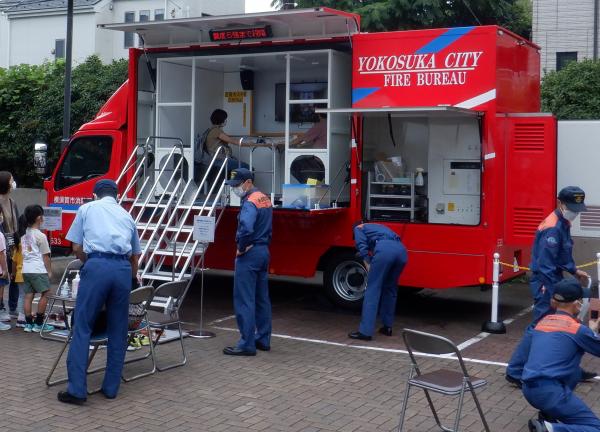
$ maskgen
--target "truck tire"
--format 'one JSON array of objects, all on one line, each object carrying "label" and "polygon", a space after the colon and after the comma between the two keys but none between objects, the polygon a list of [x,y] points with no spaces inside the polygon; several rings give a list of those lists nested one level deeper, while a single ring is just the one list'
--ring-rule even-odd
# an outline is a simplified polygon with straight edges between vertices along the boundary
[{"label": "truck tire", "polygon": [[323,279],[325,293],[329,299],[337,305],[346,309],[351,309],[355,310],[361,308],[367,281],[367,273],[360,259],[356,257],[354,250],[344,250],[335,253],[327,262],[324,270]]}]

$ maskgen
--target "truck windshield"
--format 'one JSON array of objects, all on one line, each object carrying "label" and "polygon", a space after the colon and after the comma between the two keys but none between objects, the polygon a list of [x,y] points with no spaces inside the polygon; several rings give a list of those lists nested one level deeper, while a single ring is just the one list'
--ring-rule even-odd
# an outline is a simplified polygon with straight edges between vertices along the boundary
[{"label": "truck windshield", "polygon": [[86,136],[75,139],[68,147],[67,152],[57,173],[55,185],[55,190],[59,190],[90,179],[101,176],[107,173],[109,169],[112,149],[112,138],[109,136]]}]

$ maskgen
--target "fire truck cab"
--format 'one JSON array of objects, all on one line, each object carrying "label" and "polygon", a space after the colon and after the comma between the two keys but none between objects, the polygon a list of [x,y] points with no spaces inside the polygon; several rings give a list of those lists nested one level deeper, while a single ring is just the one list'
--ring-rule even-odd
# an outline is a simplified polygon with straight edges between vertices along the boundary
[{"label": "fire truck cab", "polygon": [[[539,47],[498,26],[486,26],[361,34],[359,16],[323,7],[243,15],[178,19],[155,22],[100,25],[107,30],[138,33],[144,46],[130,50],[129,78],[93,119],[74,134],[46,185],[50,205],[63,209],[63,231],[51,233],[53,246],[69,248],[64,237],[78,207],[90,197],[94,183],[101,178],[117,179],[122,190],[122,203],[136,219],[144,246],[142,277],[151,281],[188,276],[197,265],[232,270],[235,252],[234,240],[238,203],[223,184],[228,174],[222,155],[202,156],[201,135],[211,126],[210,115],[218,107],[229,114],[223,130],[240,144],[230,146],[230,156],[254,169],[256,186],[272,198],[274,209],[271,274],[310,277],[322,269],[326,293],[341,306],[359,305],[366,285],[366,271],[355,255],[351,226],[358,220],[383,223],[398,233],[409,252],[409,262],[398,284],[407,287],[445,288],[491,284],[491,256],[498,251],[503,261],[527,261],[535,228],[556,203],[556,119],[540,112]],[[195,215],[213,216],[217,223],[215,241],[209,246],[190,237]],[[504,271],[502,280],[520,275]]]}]

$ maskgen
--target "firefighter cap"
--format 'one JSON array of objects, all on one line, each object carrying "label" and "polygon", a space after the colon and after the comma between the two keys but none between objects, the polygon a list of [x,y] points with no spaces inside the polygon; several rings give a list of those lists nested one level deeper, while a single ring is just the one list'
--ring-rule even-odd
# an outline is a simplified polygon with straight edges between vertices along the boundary
[{"label": "firefighter cap", "polygon": [[580,188],[576,186],[567,186],[559,191],[558,198],[562,203],[566,205],[568,209],[574,212],[582,212],[588,210],[584,203],[585,197],[585,192]]},{"label": "firefighter cap", "polygon": [[228,186],[236,187],[248,180],[253,180],[254,177],[251,171],[245,168],[238,168],[231,171],[229,180],[225,182]]},{"label": "firefighter cap", "polygon": [[555,301],[562,303],[570,303],[583,298],[591,298],[592,294],[590,289],[586,288],[583,288],[578,280],[574,278],[569,277],[563,279],[554,285],[554,289],[552,297]]}]

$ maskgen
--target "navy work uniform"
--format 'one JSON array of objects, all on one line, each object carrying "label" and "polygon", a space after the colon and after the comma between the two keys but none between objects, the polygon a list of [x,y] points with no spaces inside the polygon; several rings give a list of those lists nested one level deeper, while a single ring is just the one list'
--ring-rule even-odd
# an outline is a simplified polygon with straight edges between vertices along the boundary
[{"label": "navy work uniform", "polygon": [[[571,431],[576,432],[600,431],[600,420],[573,391],[579,381],[580,371],[580,362],[584,352],[600,357],[600,338],[589,328],[579,322],[575,317],[564,311],[559,310],[542,318],[537,324],[532,332],[530,353],[522,374],[524,396],[531,405],[541,411],[544,417],[561,423],[551,423],[552,428],[540,429],[561,432]],[[568,278],[555,285],[554,299],[560,298],[571,302],[589,295],[584,293],[579,283],[574,279]]]},{"label": "navy work uniform", "polygon": [[[535,236],[532,252],[530,287],[530,291],[534,300],[533,317],[532,323],[528,326],[522,339],[513,354],[509,362],[506,373],[510,380],[517,380],[521,379],[522,370],[529,353],[532,331],[536,324],[546,315],[552,312],[550,302],[554,285],[563,279],[563,271],[576,275],[577,270],[573,257],[573,243],[570,232],[571,224],[564,216],[561,210],[555,209],[539,226]],[[576,187],[567,187],[560,191],[558,199],[569,207],[576,206],[578,212],[586,210],[583,204],[584,192]],[[581,199],[581,203],[575,203],[575,199]]]},{"label": "navy work uniform", "polygon": [[361,257],[369,266],[367,286],[363,302],[361,321],[358,334],[350,333],[350,338],[363,339],[370,339],[374,332],[378,308],[382,325],[389,330],[391,336],[391,329],[394,320],[399,277],[407,262],[407,251],[397,235],[390,229],[382,225],[371,223],[357,225],[354,229],[354,236],[357,248]]},{"label": "navy work uniform", "polygon": [[236,318],[240,334],[240,339],[235,348],[229,347],[224,349],[224,354],[235,355],[255,355],[257,347],[263,350],[270,350],[271,326],[271,306],[268,290],[268,273],[270,257],[269,246],[272,236],[272,204],[269,198],[246,180],[253,180],[252,172],[244,168],[239,168],[231,172],[231,179],[226,182],[235,188],[242,188],[242,184],[251,185],[249,189],[242,192],[237,191],[241,198],[241,206],[238,218],[238,226],[236,234],[237,254],[235,262],[233,299]]},{"label": "navy work uniform", "polygon": [[103,193],[103,188],[110,188],[112,194],[81,206],[66,237],[69,241],[82,246],[87,258],[80,272],[80,284],[76,300],[73,335],[67,360],[68,380],[67,392],[76,398],[85,399],[87,394],[86,374],[90,340],[95,321],[102,308],[106,305],[108,342],[106,369],[102,390],[107,397],[116,397],[121,380],[121,376],[127,345],[129,295],[131,291],[132,281],[131,255],[137,256],[141,253],[139,238],[134,220],[116,201],[117,190],[114,181],[102,180],[95,185],[94,193],[101,197]]}]

